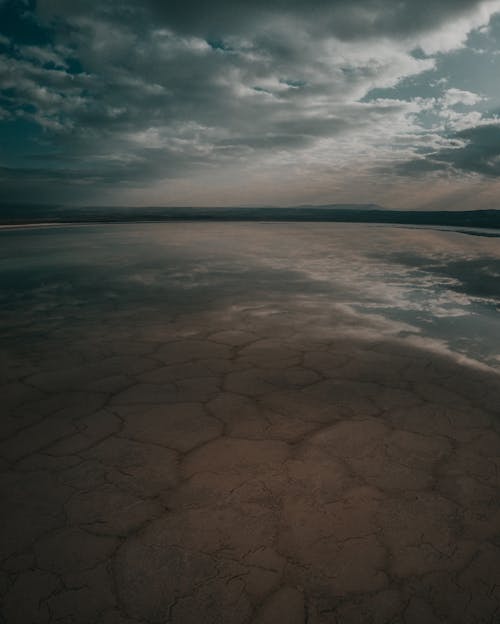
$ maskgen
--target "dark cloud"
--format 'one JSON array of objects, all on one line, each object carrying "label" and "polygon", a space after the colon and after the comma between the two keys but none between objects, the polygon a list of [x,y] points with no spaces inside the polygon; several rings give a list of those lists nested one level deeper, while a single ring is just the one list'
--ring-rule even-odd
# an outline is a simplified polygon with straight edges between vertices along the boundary
[{"label": "dark cloud", "polygon": [[404,175],[411,175],[441,171],[475,173],[490,177],[500,177],[500,124],[488,124],[465,129],[454,134],[453,138],[456,142],[456,147],[439,150],[419,159],[413,159],[396,167],[397,172]]},{"label": "dark cloud", "polygon": [[456,169],[473,172],[489,176],[500,177],[500,125],[481,125],[481,126],[470,128],[457,133],[456,138],[466,141],[466,145],[461,148],[450,150],[444,150],[437,154],[437,158],[442,161],[450,163]]},{"label": "dark cloud", "polygon": [[263,30],[272,21],[288,21],[299,23],[301,28],[309,29],[314,32],[327,32],[342,39],[355,39],[381,35],[404,36],[435,29],[446,21],[460,16],[483,4],[483,0],[386,0],[278,0],[212,0],[208,2],[200,0],[144,0],[139,10],[137,3],[124,1],[103,3],[89,0],[73,0],[70,4],[64,0],[39,0],[39,8],[42,14],[49,17],[64,15],[68,17],[87,15],[92,10],[103,18],[111,14],[127,22],[131,16],[144,16],[145,9],[158,20],[177,31],[201,36],[231,34],[254,33],[256,27]]}]

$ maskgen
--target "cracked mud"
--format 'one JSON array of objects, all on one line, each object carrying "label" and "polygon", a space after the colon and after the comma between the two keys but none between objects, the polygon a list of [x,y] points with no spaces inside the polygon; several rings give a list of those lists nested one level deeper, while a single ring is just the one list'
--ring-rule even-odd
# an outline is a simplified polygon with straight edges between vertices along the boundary
[{"label": "cracked mud", "polygon": [[164,324],[161,337],[141,331],[122,341],[104,332],[48,355],[43,342],[5,367],[1,450],[2,529],[0,536],[2,619],[10,623],[93,622],[212,623],[496,622],[500,616],[500,500],[499,496],[500,438],[498,376],[461,365],[447,358],[398,343],[326,339],[290,316],[287,323],[249,311],[235,312],[229,332],[207,313]]}]

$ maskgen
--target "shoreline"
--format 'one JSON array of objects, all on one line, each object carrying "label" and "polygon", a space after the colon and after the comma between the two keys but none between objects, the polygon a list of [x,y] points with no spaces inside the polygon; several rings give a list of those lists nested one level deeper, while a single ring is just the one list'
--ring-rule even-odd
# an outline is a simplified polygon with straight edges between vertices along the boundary
[{"label": "shoreline", "polygon": [[128,225],[153,225],[192,224],[217,224],[284,225],[299,224],[310,225],[323,223],[327,224],[368,226],[377,227],[392,227],[406,229],[427,230],[440,231],[475,236],[494,238],[500,237],[500,228],[480,227],[449,226],[428,224],[409,224],[393,222],[330,221],[264,220],[235,220],[223,219],[219,220],[201,219],[165,219],[161,220],[125,220],[121,221],[113,220],[106,221],[102,220],[96,221],[65,221],[18,223],[0,223],[0,232],[36,229],[44,229],[85,226]]}]

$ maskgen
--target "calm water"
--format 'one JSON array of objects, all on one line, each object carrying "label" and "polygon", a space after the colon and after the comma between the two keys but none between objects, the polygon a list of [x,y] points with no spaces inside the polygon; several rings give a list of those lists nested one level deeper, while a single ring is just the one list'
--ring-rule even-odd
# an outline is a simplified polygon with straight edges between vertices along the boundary
[{"label": "calm water", "polygon": [[66,332],[106,326],[110,332],[122,324],[146,325],[172,319],[189,311],[222,312],[249,307],[259,314],[286,314],[290,307],[298,308],[327,332],[377,339],[394,337],[432,349],[474,359],[500,370],[500,239],[452,231],[392,226],[335,224],[177,224],[77,226],[0,231],[1,335],[11,345],[62,334]]}]

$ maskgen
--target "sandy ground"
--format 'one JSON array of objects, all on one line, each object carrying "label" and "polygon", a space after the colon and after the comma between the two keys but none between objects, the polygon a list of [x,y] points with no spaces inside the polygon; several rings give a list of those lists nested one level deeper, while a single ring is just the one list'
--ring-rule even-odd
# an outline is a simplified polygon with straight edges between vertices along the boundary
[{"label": "sandy ground", "polygon": [[267,316],[243,311],[229,323],[202,314],[148,329],[100,328],[67,342],[44,340],[8,353],[2,365],[1,474],[0,589],[2,622],[26,624],[47,623],[301,624],[400,623],[411,624],[500,622],[500,385],[498,375],[396,341],[330,337],[290,315]]}]

